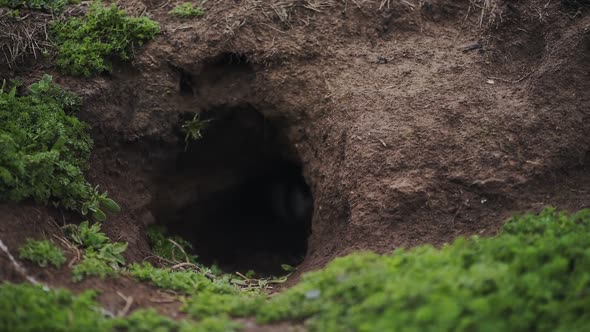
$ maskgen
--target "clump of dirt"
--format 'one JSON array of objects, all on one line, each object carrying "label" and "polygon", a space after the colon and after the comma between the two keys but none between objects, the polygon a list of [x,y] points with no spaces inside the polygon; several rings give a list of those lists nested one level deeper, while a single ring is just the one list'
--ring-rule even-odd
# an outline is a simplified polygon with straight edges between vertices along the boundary
[{"label": "clump of dirt", "polygon": [[[128,260],[138,261],[150,254],[144,230],[149,224],[162,223],[194,240],[195,252],[207,262],[219,262],[228,270],[256,268],[271,272],[280,263],[300,264],[299,272],[319,268],[332,258],[358,250],[391,251],[398,247],[429,243],[440,245],[460,235],[493,234],[509,214],[550,204],[572,211],[590,205],[588,162],[590,119],[590,17],[585,10],[573,12],[562,3],[531,0],[518,2],[449,0],[429,1],[270,1],[206,2],[204,18],[180,20],[166,14],[174,4],[138,0],[125,3],[130,11],[143,12],[162,23],[163,34],[137,55],[131,66],[118,65],[112,74],[84,80],[56,75],[56,80],[84,97],[85,105],[80,117],[91,124],[95,146],[89,178],[122,204],[124,212],[108,220],[103,228],[112,238],[129,243]],[[278,227],[272,223],[277,218],[269,199],[262,198],[275,181],[303,190],[304,196],[313,199],[312,215]],[[187,152],[181,125],[195,113],[212,120],[201,141],[189,142]],[[27,77],[38,75],[39,68],[31,67]]]}]

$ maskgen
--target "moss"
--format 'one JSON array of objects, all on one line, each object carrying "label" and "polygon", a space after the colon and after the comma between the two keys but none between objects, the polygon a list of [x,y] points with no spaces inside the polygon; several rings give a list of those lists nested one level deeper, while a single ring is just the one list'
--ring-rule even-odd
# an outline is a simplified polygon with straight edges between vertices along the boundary
[{"label": "moss", "polygon": [[299,284],[269,299],[260,292],[245,291],[228,275],[216,276],[200,271],[176,271],[156,268],[148,264],[132,265],[128,273],[141,280],[149,281],[160,287],[176,290],[184,294],[184,311],[200,322],[187,321],[178,322],[159,316],[152,311],[141,311],[121,320],[109,320],[98,313],[95,303],[85,294],[75,299],[68,293],[53,291],[47,292],[32,286],[0,285],[0,331],[10,326],[15,331],[32,330],[45,324],[53,331],[72,330],[102,331],[117,327],[137,331],[144,331],[157,328],[164,331],[227,331],[237,327],[229,317],[254,316],[262,323],[284,320],[304,321],[309,331],[582,331],[590,328],[590,244],[590,209],[569,215],[548,209],[539,215],[517,216],[508,221],[499,236],[488,238],[461,238],[439,249],[429,246],[422,246],[407,250],[397,250],[392,254],[383,256],[372,253],[358,253],[334,260],[324,269],[305,275]]},{"label": "moss", "polygon": [[87,291],[76,297],[66,290],[45,290],[39,286],[4,284],[0,286],[0,331],[85,331],[89,332],[109,330],[109,321],[98,311],[98,307],[94,300],[95,293]]},{"label": "moss", "polygon": [[118,331],[141,332],[145,331],[218,332],[229,332],[234,331],[241,326],[232,321],[226,316],[209,317],[200,321],[184,320],[176,321],[160,315],[154,309],[140,309],[126,317],[118,318],[112,318],[105,316],[99,305],[94,298],[96,293],[88,291],[76,296],[65,290],[45,290],[40,286],[27,285],[1,284],[0,289],[0,331],[36,331],[43,332],[76,331],[95,332]]},{"label": "moss", "polygon": [[224,315],[213,317],[208,317],[197,322],[186,320],[176,321],[160,315],[154,309],[141,309],[134,312],[126,318],[116,320],[113,325],[118,330],[122,329],[126,331],[141,332],[164,331],[193,332],[231,332],[241,328],[241,324],[232,321],[231,319]]},{"label": "moss", "polygon": [[96,252],[90,251],[85,254],[81,262],[74,266],[72,270],[72,280],[76,282],[80,282],[87,277],[99,277],[103,279],[107,277],[113,277],[117,275],[117,270],[115,269],[104,260],[100,258]]},{"label": "moss", "polygon": [[185,2],[177,6],[172,10],[168,13],[179,17],[188,18],[201,16],[205,13],[202,7],[198,6],[196,7],[191,3]]},{"label": "moss", "polygon": [[398,250],[391,255],[381,256],[370,253],[359,253],[335,260],[324,269],[306,275],[298,285],[271,299],[258,311],[258,319],[263,322],[306,319],[310,331],[565,331],[590,329],[590,313],[586,310],[590,305],[590,211],[586,210],[570,216],[549,209],[537,216],[527,215],[510,219],[499,236],[491,238],[460,238],[438,250],[426,245],[409,250]]},{"label": "moss", "polygon": [[71,17],[64,21],[57,21],[52,25],[51,30],[58,49],[58,55],[56,61],[57,66],[63,71],[69,74],[89,76],[112,70],[111,58],[117,58],[124,61],[132,59],[135,51],[146,42],[154,38],[161,31],[158,23],[146,17],[131,17],[124,11],[118,8],[115,4],[105,7],[99,2],[94,2],[84,17]]},{"label": "moss", "polygon": [[63,10],[67,4],[76,3],[76,1],[68,0],[0,0],[0,7],[21,8],[25,8],[37,10],[54,11],[58,12]]},{"label": "moss", "polygon": [[29,86],[29,95],[17,96],[15,87],[7,91],[5,84],[0,90],[0,200],[9,200],[20,201],[31,198],[42,203],[52,203],[73,210],[79,210],[82,204],[88,197],[92,189],[84,177],[83,171],[86,169],[93,141],[86,132],[87,125],[72,115],[81,105],[80,99],[74,95],[64,91],[58,86],[52,83],[52,76],[45,75],[39,82]]},{"label": "moss", "polygon": [[42,240],[40,241],[28,239],[25,245],[19,249],[19,257],[30,261],[42,267],[45,267],[51,264],[59,268],[66,260],[63,250],[48,240]]}]

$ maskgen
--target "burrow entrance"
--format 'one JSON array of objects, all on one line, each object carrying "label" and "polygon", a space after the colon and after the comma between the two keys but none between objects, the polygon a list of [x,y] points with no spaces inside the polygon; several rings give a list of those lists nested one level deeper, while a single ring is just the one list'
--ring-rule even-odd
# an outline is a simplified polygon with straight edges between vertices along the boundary
[{"label": "burrow entrance", "polygon": [[[254,108],[248,105],[236,107],[217,108],[201,113],[201,120],[209,121],[201,139],[178,148],[175,158],[159,176],[157,190],[152,206],[152,211],[157,223],[165,225],[171,234],[179,235],[191,242],[200,262],[206,264],[216,264],[226,271],[242,271],[253,270],[262,274],[276,274],[281,272],[281,264],[297,265],[301,263],[307,251],[307,241],[310,234],[313,205],[312,194],[303,176],[300,163],[284,136]],[[182,120],[192,119],[193,114],[186,114]]]}]

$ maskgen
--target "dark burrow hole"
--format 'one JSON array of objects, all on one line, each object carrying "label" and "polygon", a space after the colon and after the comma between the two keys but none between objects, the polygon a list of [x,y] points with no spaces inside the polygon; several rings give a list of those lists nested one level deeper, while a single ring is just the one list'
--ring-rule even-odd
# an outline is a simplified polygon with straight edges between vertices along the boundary
[{"label": "dark burrow hole", "polygon": [[[313,205],[312,194],[302,174],[302,170],[292,148],[278,130],[255,109],[247,105],[239,107],[211,109],[200,116],[204,120],[209,121],[201,139],[179,148],[168,168],[161,171],[152,210],[157,223],[164,225],[171,234],[180,236],[192,243],[194,252],[202,264],[215,264],[227,272],[253,270],[263,275],[284,273],[280,264],[299,265],[307,252],[307,241],[310,234]],[[194,114],[186,114],[181,121],[191,120]]]},{"label": "dark burrow hole", "polygon": [[181,71],[180,75],[179,90],[181,95],[186,96],[193,96],[194,94],[193,88],[192,86],[193,82],[193,78],[192,75],[184,71]]}]

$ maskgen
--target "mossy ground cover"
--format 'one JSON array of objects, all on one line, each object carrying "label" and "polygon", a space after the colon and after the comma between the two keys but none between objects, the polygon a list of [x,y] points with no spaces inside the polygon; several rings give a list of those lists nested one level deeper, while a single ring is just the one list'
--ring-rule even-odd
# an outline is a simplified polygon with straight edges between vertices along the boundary
[{"label": "mossy ground cover", "polygon": [[88,332],[121,331],[145,332],[152,331],[170,331],[219,332],[234,331],[239,325],[233,322],[228,318],[209,318],[201,321],[185,320],[178,321],[159,315],[155,310],[145,309],[138,310],[126,317],[120,318],[112,317],[106,314],[95,300],[95,292],[88,291],[76,296],[65,290],[47,290],[40,286],[26,285],[3,284],[0,288],[0,331],[83,331]]},{"label": "mossy ground cover", "polygon": [[38,10],[54,11],[58,12],[64,9],[66,5],[74,3],[79,3],[79,0],[0,0],[0,7],[20,8],[24,8]]},{"label": "mossy ground cover", "polygon": [[[97,331],[109,330],[118,324],[137,325],[138,331],[157,326],[164,331],[173,331],[207,322],[222,332],[237,328],[229,317],[256,317],[260,324],[284,320],[304,321],[310,331],[582,331],[590,329],[590,247],[590,211],[586,210],[570,215],[548,209],[540,214],[515,217],[508,221],[499,235],[489,238],[461,238],[439,249],[428,246],[396,251],[389,255],[358,253],[337,259],[321,270],[304,275],[300,283],[278,295],[268,298],[261,292],[246,291],[231,282],[231,277],[213,276],[197,271],[176,271],[154,267],[148,264],[132,265],[125,272],[141,280],[149,281],[160,287],[179,291],[185,303],[182,309],[194,320],[177,322],[155,315],[147,315],[142,311],[125,319],[109,319],[95,310],[96,305],[86,294],[76,298],[63,291],[49,293],[33,286],[4,284],[0,288],[0,308],[27,308],[22,315],[6,315],[0,319],[0,326],[13,326],[15,331],[31,330],[30,324],[42,325],[44,321],[58,331],[70,326],[91,326]],[[60,318],[77,309],[81,311],[73,322]]]},{"label": "mossy ground cover", "polygon": [[75,114],[81,105],[79,98],[63,90],[52,82],[51,76],[46,76],[28,88],[28,94],[17,95],[17,87],[9,88],[6,82],[0,90],[0,200],[21,201],[25,199],[32,199],[41,203],[52,203],[68,209],[79,210],[88,197],[92,189],[84,177],[93,141],[86,132],[87,125],[76,118]]},{"label": "mossy ground cover", "polygon": [[196,7],[191,3],[187,2],[183,2],[185,3],[180,4],[170,11],[169,14],[185,18],[196,17],[204,15],[204,11],[202,7],[196,6]]},{"label": "mossy ground cover", "polygon": [[460,238],[440,250],[426,245],[409,250],[398,250],[390,256],[380,256],[369,253],[356,254],[336,260],[321,271],[308,274],[298,285],[275,297],[258,311],[259,320],[265,322],[281,319],[306,319],[310,331],[580,331],[590,329],[590,314],[585,308],[590,308],[590,210],[585,210],[571,216],[549,209],[538,215],[516,217],[507,222],[500,235],[490,238]]},{"label": "mossy ground cover", "polygon": [[57,246],[52,242],[48,240],[43,240],[37,241],[29,239],[24,246],[21,247],[19,251],[19,258],[31,261],[41,267],[45,267],[50,264],[59,268],[66,260],[63,250]]},{"label": "mossy ground cover", "polygon": [[75,116],[82,104],[81,98],[65,90],[52,82],[52,76],[44,75],[38,82],[29,86],[24,93],[17,94],[18,85],[9,85],[5,80],[0,88],[0,200],[15,201],[33,200],[38,203],[55,205],[69,210],[78,211],[84,215],[88,214],[96,220],[102,221],[106,219],[106,212],[115,213],[120,211],[120,207],[104,193],[100,193],[97,187],[92,187],[85,177],[93,142],[87,132],[89,126]]},{"label": "mossy ground cover", "polygon": [[146,17],[132,17],[115,5],[106,6],[97,1],[92,3],[89,11],[82,17],[71,17],[65,20],[55,21],[51,27],[53,38],[58,50],[56,64],[63,72],[74,75],[89,76],[112,71],[112,60],[117,59],[125,61],[132,59],[136,50],[145,43],[154,38],[161,31],[158,23]]}]

